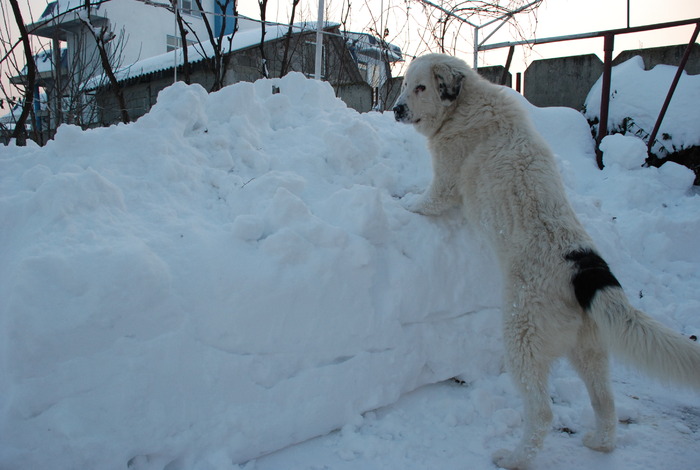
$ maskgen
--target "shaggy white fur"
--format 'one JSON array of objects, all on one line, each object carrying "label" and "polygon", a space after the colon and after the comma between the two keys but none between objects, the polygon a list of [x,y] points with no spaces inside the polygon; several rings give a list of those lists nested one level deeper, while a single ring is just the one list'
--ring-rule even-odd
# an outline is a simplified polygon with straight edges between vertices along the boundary
[{"label": "shaggy white fur", "polygon": [[497,254],[504,277],[503,328],[508,368],[524,399],[524,435],[514,451],[501,450],[494,455],[494,462],[503,468],[526,469],[540,448],[553,420],[547,386],[552,360],[566,355],[585,383],[596,415],[596,429],[584,437],[584,445],[606,453],[615,447],[616,415],[609,377],[608,348],[652,375],[700,388],[700,345],[664,327],[630,305],[618,283],[602,259],[568,203],[550,150],[513,95],[483,79],[460,59],[444,55],[432,54],[417,58],[409,65],[394,111],[397,121],[412,124],[428,138],[434,173],[430,187],[422,196],[406,203],[408,209],[426,215],[437,215],[460,203],[469,222],[485,232]]}]

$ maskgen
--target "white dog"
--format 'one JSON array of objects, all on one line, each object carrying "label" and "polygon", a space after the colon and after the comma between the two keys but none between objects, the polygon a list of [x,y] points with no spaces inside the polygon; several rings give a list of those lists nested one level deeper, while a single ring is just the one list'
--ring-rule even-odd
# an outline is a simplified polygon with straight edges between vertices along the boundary
[{"label": "white dog", "polygon": [[524,400],[524,435],[515,450],[494,453],[494,463],[509,469],[526,468],[541,446],[553,418],[547,385],[550,366],[555,358],[566,355],[586,385],[596,417],[596,429],[583,438],[584,445],[604,453],[614,449],[616,417],[608,370],[608,347],[630,363],[658,377],[700,388],[700,345],[664,327],[630,305],[618,283],[570,207],[550,150],[532,125],[515,97],[502,88],[486,81],[459,59],[435,53],[417,58],[409,66],[394,111],[397,121],[411,124],[428,138],[434,173],[430,188],[407,208],[420,214],[435,215],[461,203],[468,221],[485,232],[497,254],[504,277],[503,325],[507,366]]}]

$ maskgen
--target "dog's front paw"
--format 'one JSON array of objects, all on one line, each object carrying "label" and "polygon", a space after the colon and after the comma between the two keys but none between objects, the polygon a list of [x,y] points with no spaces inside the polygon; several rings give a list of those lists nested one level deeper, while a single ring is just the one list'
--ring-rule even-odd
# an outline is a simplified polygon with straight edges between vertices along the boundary
[{"label": "dog's front paw", "polygon": [[412,212],[419,213],[422,205],[422,194],[408,193],[400,199],[401,205],[407,210]]},{"label": "dog's front paw", "polygon": [[528,468],[527,462],[523,461],[515,452],[510,451],[506,449],[502,449],[495,452],[492,457],[493,462],[501,468],[511,470],[527,470]]}]

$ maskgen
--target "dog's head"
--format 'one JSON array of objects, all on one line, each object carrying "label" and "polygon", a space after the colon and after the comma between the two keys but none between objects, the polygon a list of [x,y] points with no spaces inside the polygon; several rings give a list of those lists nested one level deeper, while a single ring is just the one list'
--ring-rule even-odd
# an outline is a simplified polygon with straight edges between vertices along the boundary
[{"label": "dog's head", "polygon": [[465,77],[469,74],[470,70],[466,64],[459,59],[441,54],[427,54],[412,61],[406,72],[402,87],[402,91],[393,109],[397,121],[415,125],[421,133],[429,135],[437,129],[444,118],[447,111],[459,98],[463,92]]}]

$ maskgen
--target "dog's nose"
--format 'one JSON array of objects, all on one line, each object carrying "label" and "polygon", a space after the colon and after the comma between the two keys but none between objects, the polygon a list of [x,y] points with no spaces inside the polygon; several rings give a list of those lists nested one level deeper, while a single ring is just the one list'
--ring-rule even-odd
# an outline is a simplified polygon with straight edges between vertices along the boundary
[{"label": "dog's nose", "polygon": [[405,104],[397,104],[393,109],[396,121],[400,121],[406,116],[407,108]]}]

